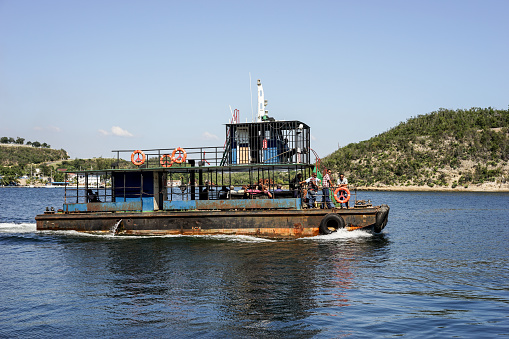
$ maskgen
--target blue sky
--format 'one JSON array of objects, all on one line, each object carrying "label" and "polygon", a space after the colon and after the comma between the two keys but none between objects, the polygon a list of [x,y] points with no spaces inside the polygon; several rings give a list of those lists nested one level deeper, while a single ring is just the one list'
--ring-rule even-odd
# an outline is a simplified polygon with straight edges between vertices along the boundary
[{"label": "blue sky", "polygon": [[[509,0],[374,1],[115,1],[0,0],[0,136],[19,137],[66,149],[72,158],[111,157],[113,149],[147,149],[222,145],[231,107],[239,109],[241,121],[252,120],[250,84],[255,91],[257,78],[262,80],[270,116],[280,120],[302,120],[311,126],[312,146],[322,157],[349,143],[368,139],[412,117],[444,108],[492,107],[506,110],[509,104]],[[256,92],[253,92],[253,110],[256,110]]]}]

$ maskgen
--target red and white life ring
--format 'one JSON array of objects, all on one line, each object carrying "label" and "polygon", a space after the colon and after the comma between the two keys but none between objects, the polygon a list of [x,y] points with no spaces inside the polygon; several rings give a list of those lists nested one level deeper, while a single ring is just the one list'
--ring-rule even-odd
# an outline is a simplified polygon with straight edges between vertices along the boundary
[{"label": "red and white life ring", "polygon": [[[146,155],[140,150],[136,150],[132,153],[131,157],[131,161],[134,165],[138,166],[142,165],[145,161],[146,159]],[[136,155],[138,155],[136,159],[135,161],[135,158]],[[141,158],[140,160],[140,156],[141,154]]]},{"label": "red and white life ring", "polygon": [[172,166],[173,165],[173,161],[170,155],[168,154],[163,154],[160,158],[160,163],[162,167],[168,168]]},{"label": "red and white life ring", "polygon": [[[172,161],[178,164],[180,164],[186,161],[187,155],[186,151],[182,148],[181,147],[177,147],[172,153],[171,157]],[[176,158],[177,151],[179,154]]]},{"label": "red and white life ring", "polygon": [[[338,187],[334,192],[334,197],[337,203],[345,203],[349,201],[350,197],[350,191],[345,187]],[[339,195],[337,194],[340,193]]]}]

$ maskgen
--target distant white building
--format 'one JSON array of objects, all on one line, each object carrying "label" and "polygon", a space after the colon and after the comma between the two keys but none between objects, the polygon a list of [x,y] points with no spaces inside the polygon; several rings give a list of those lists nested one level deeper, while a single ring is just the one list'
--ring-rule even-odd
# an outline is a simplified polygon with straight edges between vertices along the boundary
[{"label": "distant white building", "polygon": [[181,185],[181,180],[168,180],[167,184],[168,186],[177,187]]},{"label": "distant white building", "polygon": [[[101,184],[101,180],[100,175],[88,174],[88,185],[90,185]],[[85,185],[86,181],[86,175],[80,174],[78,176],[78,184],[81,185]]]}]

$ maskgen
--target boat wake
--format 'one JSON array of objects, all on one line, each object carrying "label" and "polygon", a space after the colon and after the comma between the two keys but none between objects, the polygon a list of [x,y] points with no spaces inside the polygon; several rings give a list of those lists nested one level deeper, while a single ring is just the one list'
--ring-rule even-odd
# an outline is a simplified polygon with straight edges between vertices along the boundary
[{"label": "boat wake", "polygon": [[273,242],[277,240],[275,240],[243,235],[152,235],[148,236],[138,235],[123,235],[115,234],[115,227],[118,227],[118,222],[108,233],[88,233],[71,230],[64,230],[52,231],[48,230],[42,231],[36,231],[36,223],[0,223],[0,233],[7,233],[11,234],[18,233],[38,233],[48,235],[52,235],[76,237],[96,238],[122,240],[150,239],[159,238],[179,238],[198,239],[220,241],[250,243]]},{"label": "boat wake", "polygon": [[[79,232],[71,230],[67,231],[36,231],[36,223],[0,223],[0,233],[40,233],[50,235],[59,235],[77,237],[89,237],[124,240],[164,238],[179,238],[196,239],[233,242],[254,243],[273,242],[277,242],[278,240],[262,238],[244,235],[119,235],[114,232],[100,233],[89,233]],[[353,231],[339,230],[328,235],[321,235],[296,239],[296,240],[335,241],[339,239],[360,239],[373,237],[373,234],[366,231],[358,230]]]},{"label": "boat wake", "polygon": [[373,234],[369,232],[361,230],[349,231],[341,229],[327,235],[319,235],[314,237],[304,238],[300,240],[307,240],[330,241],[335,241],[339,239],[343,240],[344,239],[358,239],[369,238],[373,237]]},{"label": "boat wake", "polygon": [[252,236],[242,235],[193,235],[189,236],[185,236],[185,237],[189,237],[206,239],[223,241],[238,242],[258,243],[267,242],[276,242],[277,240],[261,238]]},{"label": "boat wake", "polygon": [[0,223],[0,233],[32,233],[36,231],[36,224],[34,223]]},{"label": "boat wake", "polygon": [[[234,242],[251,243],[275,242],[276,240],[253,237],[254,236],[238,235],[121,235],[110,232],[104,233],[87,233],[70,230],[68,231],[37,231],[44,234],[69,236],[76,237],[98,238],[116,240],[133,240],[146,239],[167,238],[197,239],[220,241]],[[35,226],[33,230],[35,232]]]}]

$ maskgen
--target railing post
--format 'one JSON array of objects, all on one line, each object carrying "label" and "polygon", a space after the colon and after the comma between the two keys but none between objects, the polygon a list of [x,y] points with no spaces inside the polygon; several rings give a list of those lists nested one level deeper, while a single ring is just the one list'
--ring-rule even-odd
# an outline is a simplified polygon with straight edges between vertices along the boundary
[{"label": "railing post", "polygon": [[141,211],[143,211],[143,172],[140,172],[141,183],[140,184],[140,195],[141,207]]},{"label": "railing post", "polygon": [[[193,170],[191,170],[190,175],[190,186],[191,196],[191,200],[195,200],[196,199],[195,188],[195,171]],[[188,161],[190,165],[190,166],[194,168],[195,166],[195,160],[190,160]]]}]

